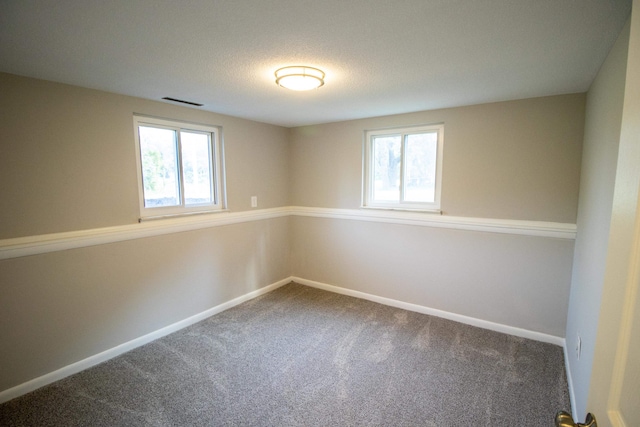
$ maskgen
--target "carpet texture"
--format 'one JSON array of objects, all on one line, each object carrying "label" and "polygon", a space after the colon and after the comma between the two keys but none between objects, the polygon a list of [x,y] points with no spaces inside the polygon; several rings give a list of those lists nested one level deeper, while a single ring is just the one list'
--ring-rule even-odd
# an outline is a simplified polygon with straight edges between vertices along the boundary
[{"label": "carpet texture", "polygon": [[552,426],[555,411],[570,408],[561,347],[511,336],[328,292],[292,283],[85,371],[0,405],[0,426],[446,426]]}]

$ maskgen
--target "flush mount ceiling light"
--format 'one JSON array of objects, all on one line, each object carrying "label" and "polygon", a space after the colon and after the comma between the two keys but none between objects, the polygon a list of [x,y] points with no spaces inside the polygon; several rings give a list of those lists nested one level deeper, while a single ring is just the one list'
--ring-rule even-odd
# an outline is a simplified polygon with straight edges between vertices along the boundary
[{"label": "flush mount ceiling light", "polygon": [[286,66],[275,71],[276,83],[278,85],[292,90],[301,91],[309,90],[318,88],[324,85],[324,81],[325,73],[322,71],[316,68],[305,66]]}]

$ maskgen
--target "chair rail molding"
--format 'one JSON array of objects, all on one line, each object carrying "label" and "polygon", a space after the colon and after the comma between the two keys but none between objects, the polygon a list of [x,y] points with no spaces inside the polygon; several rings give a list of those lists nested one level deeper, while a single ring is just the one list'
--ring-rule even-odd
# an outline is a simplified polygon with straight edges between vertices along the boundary
[{"label": "chair rail molding", "polygon": [[374,222],[497,233],[575,240],[576,224],[550,222],[484,218],[458,217],[429,213],[395,210],[363,209],[346,209],[311,207],[287,206],[274,208],[236,212],[228,212],[160,219],[117,226],[5,239],[0,241],[0,260],[40,254],[168,234],[260,220],[292,216],[325,218]]},{"label": "chair rail molding", "polygon": [[291,207],[291,214],[298,216],[306,216],[367,221],[452,229],[533,236],[575,240],[577,228],[575,224],[538,221],[448,216],[430,212],[421,212],[402,210],[388,210],[371,208],[351,209],[342,209],[307,207]]}]

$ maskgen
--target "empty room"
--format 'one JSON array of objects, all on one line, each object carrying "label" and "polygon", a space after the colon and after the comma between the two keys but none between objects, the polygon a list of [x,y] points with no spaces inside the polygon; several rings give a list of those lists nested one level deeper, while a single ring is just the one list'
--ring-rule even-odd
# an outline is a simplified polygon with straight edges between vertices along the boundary
[{"label": "empty room", "polygon": [[577,426],[639,426],[640,410],[640,0],[406,0],[126,1],[4,0],[0,6],[0,426]]}]

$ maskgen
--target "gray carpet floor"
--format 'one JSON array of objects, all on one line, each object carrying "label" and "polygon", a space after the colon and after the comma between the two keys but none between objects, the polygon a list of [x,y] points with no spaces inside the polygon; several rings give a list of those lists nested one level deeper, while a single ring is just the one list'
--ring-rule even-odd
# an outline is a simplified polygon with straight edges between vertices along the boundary
[{"label": "gray carpet floor", "polygon": [[561,347],[472,327],[443,319],[377,304],[292,283],[85,371],[0,405],[0,426],[462,426],[552,426],[555,411],[570,408]]}]

